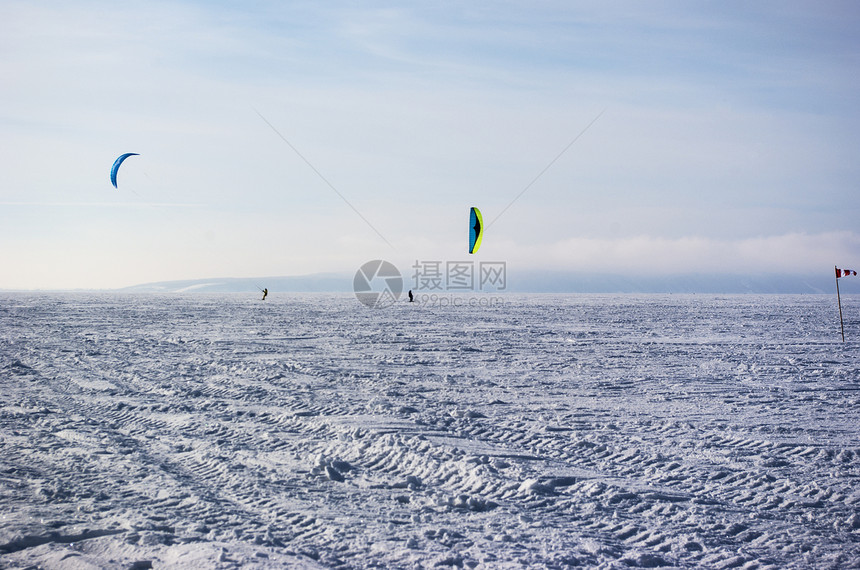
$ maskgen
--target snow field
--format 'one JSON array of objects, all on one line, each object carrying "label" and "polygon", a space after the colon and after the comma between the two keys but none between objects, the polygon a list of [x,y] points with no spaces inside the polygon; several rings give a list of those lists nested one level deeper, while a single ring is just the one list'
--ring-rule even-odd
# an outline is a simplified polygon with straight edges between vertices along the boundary
[{"label": "snow field", "polygon": [[239,295],[4,294],[0,307],[0,566],[94,567],[511,568],[606,567],[813,568],[860,566],[860,368],[848,300],[849,343],[840,343],[834,300],[823,296],[515,296],[504,307],[423,307],[405,304],[371,311],[347,295],[272,296],[265,303]]}]

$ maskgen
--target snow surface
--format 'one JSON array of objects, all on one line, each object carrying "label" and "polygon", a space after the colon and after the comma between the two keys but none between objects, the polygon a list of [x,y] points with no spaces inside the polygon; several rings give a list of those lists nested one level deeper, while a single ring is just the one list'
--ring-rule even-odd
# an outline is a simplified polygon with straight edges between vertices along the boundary
[{"label": "snow surface", "polygon": [[843,298],[849,342],[841,343],[836,300],[828,296],[511,296],[501,305],[425,306],[407,303],[371,311],[349,295],[222,295],[37,294],[0,294],[0,567],[106,568],[376,568],[464,567],[495,568],[629,567],[794,568],[860,567],[860,349],[856,297]]}]

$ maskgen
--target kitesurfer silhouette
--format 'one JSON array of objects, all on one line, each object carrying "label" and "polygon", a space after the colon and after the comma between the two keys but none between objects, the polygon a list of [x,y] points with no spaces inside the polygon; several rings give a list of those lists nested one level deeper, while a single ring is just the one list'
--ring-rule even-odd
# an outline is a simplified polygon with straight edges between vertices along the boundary
[{"label": "kitesurfer silhouette", "polygon": [[263,295],[262,300],[265,300],[268,293],[267,287],[262,290]]},{"label": "kitesurfer silhouette", "polygon": [[413,302],[414,301],[413,294],[411,290],[408,291],[409,302]]}]

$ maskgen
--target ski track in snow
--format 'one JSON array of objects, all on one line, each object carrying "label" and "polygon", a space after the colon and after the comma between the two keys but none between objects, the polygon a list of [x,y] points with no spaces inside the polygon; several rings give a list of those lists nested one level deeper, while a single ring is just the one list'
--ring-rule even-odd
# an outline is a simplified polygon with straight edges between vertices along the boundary
[{"label": "ski track in snow", "polygon": [[510,296],[503,307],[427,307],[405,304],[373,311],[345,295],[274,295],[266,302],[234,295],[4,294],[0,304],[0,567],[103,568],[315,568],[564,568],[569,567],[860,568],[860,346],[850,313],[860,299],[846,299],[849,343],[840,343],[834,300],[824,296]]}]

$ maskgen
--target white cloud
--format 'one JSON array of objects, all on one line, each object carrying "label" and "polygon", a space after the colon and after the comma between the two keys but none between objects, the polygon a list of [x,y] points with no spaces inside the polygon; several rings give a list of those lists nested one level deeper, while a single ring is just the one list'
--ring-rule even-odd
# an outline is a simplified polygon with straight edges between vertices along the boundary
[{"label": "white cloud", "polygon": [[574,271],[620,273],[634,272],[643,275],[698,273],[757,274],[761,273],[804,274],[815,274],[837,265],[860,266],[860,234],[847,231],[816,234],[798,233],[733,240],[698,237],[668,238],[653,236],[640,236],[616,239],[573,238],[541,246],[519,247],[510,243],[485,254],[501,256],[513,266],[529,269],[543,268]]}]

